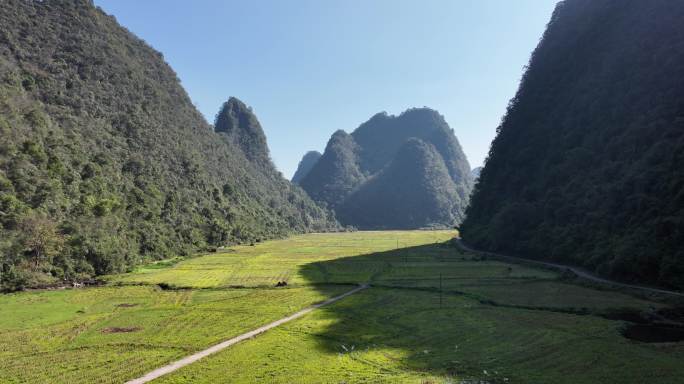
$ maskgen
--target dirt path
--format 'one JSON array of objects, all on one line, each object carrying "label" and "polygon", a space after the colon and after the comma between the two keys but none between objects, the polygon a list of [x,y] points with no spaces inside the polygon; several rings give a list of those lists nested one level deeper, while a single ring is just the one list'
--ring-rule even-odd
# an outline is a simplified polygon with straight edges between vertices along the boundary
[{"label": "dirt path", "polygon": [[464,250],[471,252],[494,256],[500,258],[513,261],[522,261],[535,264],[562,270],[568,270],[580,277],[594,282],[611,285],[619,287],[634,289],[649,292],[684,297],[684,293],[680,292],[642,286],[627,284],[599,277],[583,269],[566,265],[523,258],[505,255],[497,253],[482,251],[474,249],[464,244],[460,239],[456,239],[458,246]]},{"label": "dirt path", "polygon": [[268,324],[220,343],[162,367],[154,370],[139,378],[128,381],[125,384],[140,384],[147,383],[155,379],[179,369],[240,342],[254,337],[271,329],[293,320],[299,318],[316,309],[333,303],[369,287],[367,283],[356,288],[341,295],[332,298],[304,309],[291,315]]}]

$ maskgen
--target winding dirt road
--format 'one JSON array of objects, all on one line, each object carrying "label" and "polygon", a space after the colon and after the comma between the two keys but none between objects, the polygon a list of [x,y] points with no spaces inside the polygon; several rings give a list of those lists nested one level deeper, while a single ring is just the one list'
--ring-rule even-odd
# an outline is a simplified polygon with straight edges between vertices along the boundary
[{"label": "winding dirt road", "polygon": [[485,255],[489,255],[506,260],[517,261],[522,261],[561,270],[568,270],[580,277],[590,281],[620,287],[641,290],[647,292],[670,295],[684,297],[684,293],[680,292],[636,285],[627,284],[599,277],[583,269],[566,265],[523,258],[511,256],[490,252],[477,250],[464,244],[461,239],[456,238],[456,242],[460,248],[466,251]]},{"label": "winding dirt road", "polygon": [[154,370],[141,377],[126,382],[126,384],[140,384],[147,383],[155,379],[184,367],[212,354],[220,351],[240,342],[254,337],[271,329],[301,317],[314,310],[333,303],[369,287],[367,283],[356,288],[341,295],[332,298],[299,311],[291,315],[273,322],[220,343],[162,367]]}]

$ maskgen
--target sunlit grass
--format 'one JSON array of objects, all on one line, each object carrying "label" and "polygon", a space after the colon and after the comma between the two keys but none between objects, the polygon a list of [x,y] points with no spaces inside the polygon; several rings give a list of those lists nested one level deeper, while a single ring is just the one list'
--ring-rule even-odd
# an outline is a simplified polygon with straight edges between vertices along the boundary
[{"label": "sunlit grass", "polygon": [[[456,231],[400,231],[304,235],[224,250],[178,262],[158,263],[125,275],[110,276],[111,286],[97,288],[22,293],[0,296],[0,383],[119,383],[241,333],[350,289],[354,284],[369,282],[373,287],[166,376],[158,382],[239,383],[444,383],[475,379],[489,382],[582,383],[604,382],[639,383],[653,377],[660,383],[673,383],[684,374],[684,344],[652,345],[628,341],[620,335],[621,322],[603,319],[599,314],[617,310],[642,310],[663,305],[620,292],[577,285],[553,271],[495,261],[462,252],[446,243]],[[287,287],[275,288],[280,281],[287,281]]]},{"label": "sunlit grass", "polygon": [[[118,383],[198,350],[287,315],[309,305],[346,290],[342,287],[248,289],[162,291],[154,287],[137,286],[133,287],[110,287],[68,291],[14,294],[0,297],[0,382],[58,383],[91,382]],[[108,333],[112,329],[132,329],[132,332]]]},{"label": "sunlit grass", "polygon": [[619,323],[594,316],[584,316],[547,311],[491,306],[458,294],[444,294],[440,304],[439,294],[431,291],[379,288],[372,288],[259,337],[253,342],[241,344],[161,379],[159,383],[249,383],[262,381],[272,383],[457,383],[466,381],[495,383],[644,383],[657,376],[659,383],[677,383],[683,369],[684,345],[661,347],[645,344],[637,344],[625,339],[619,334]]},{"label": "sunlit grass", "polygon": [[[158,284],[162,283],[178,287],[206,288],[211,287],[251,287],[272,286],[281,281],[286,281],[290,284],[313,284],[327,281],[325,276],[303,278],[300,273],[303,265],[346,257],[357,256],[432,243],[440,243],[448,240],[456,235],[457,231],[385,231],[383,232],[361,232],[300,235],[281,240],[258,243],[253,246],[239,246],[180,262],[166,269],[152,268],[141,268],[135,273],[110,277],[112,282]],[[369,271],[354,263],[349,282],[356,283],[368,280],[374,271]]]}]

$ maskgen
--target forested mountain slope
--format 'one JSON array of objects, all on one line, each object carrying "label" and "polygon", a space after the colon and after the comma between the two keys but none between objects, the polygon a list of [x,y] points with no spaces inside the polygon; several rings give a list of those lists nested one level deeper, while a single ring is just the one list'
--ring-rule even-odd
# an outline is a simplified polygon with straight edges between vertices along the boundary
[{"label": "forested mountain slope", "polygon": [[415,138],[407,140],[387,167],[386,167],[346,198],[339,210],[339,219],[343,222],[348,222],[362,228],[385,228],[390,226],[400,229],[455,224],[460,220],[459,213],[454,204],[462,201],[458,193],[458,188],[450,177],[448,169],[443,158],[432,144]]},{"label": "forested mountain slope", "polygon": [[315,200],[320,202],[333,209],[340,205],[351,192],[365,181],[366,177],[360,170],[358,156],[359,148],[352,136],[340,130],[334,133],[328,143],[322,156],[300,183],[303,189]]},{"label": "forested mountain slope", "polygon": [[308,174],[319,159],[323,155],[317,151],[309,151],[304,155],[299,163],[296,171],[291,180],[294,183],[299,184],[304,177]]},{"label": "forested mountain slope", "polygon": [[600,273],[625,280],[684,288],[684,22],[684,2],[664,0],[567,0],[559,4],[538,47],[533,53],[528,69],[500,127],[472,199],[461,233],[467,242],[482,248],[525,256],[561,261],[591,268]]},{"label": "forested mountain slope", "polygon": [[226,139],[245,154],[248,159],[258,166],[260,165],[269,168],[273,168],[270,158],[266,137],[258,120],[250,108],[237,98],[232,97],[224,104],[216,117],[214,129],[217,133],[224,134]]},{"label": "forested mountain slope", "polygon": [[333,134],[322,156],[300,183],[313,199],[321,202],[334,209],[342,223],[364,229],[403,228],[414,228],[455,225],[462,220],[472,186],[470,167],[453,131],[439,113],[428,108],[413,108],[397,116],[391,116],[385,113],[378,113],[350,134],[340,131]]},{"label": "forested mountain slope", "polygon": [[471,175],[472,179],[476,182],[479,179],[482,168],[483,167],[477,167],[471,170]]},{"label": "forested mountain slope", "polygon": [[54,0],[40,1],[4,0],[0,9],[0,206],[0,283],[6,288],[122,271],[146,259],[156,259],[228,243],[247,242],[294,232],[330,229],[337,225],[330,212],[318,207],[301,189],[287,182],[272,166],[261,127],[249,109],[236,99],[229,100],[217,117],[216,134],[194,106],[163,57],[86,0]]}]

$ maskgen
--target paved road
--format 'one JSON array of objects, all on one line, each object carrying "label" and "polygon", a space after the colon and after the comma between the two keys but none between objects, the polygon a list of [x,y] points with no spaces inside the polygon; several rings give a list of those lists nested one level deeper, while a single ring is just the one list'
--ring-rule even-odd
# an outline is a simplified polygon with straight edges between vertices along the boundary
[{"label": "paved road", "polygon": [[535,264],[562,270],[568,270],[580,277],[594,282],[649,292],[677,296],[684,297],[684,293],[675,291],[666,290],[655,288],[636,285],[626,284],[611,280],[599,277],[583,269],[571,266],[555,263],[541,261],[517,257],[496,253],[477,250],[470,247],[463,243],[461,239],[455,239],[460,248],[467,251],[487,255],[492,255],[496,257],[513,261],[522,261]]},{"label": "paved road", "polygon": [[240,342],[254,337],[271,329],[298,318],[316,309],[330,304],[356,293],[369,287],[367,283],[343,294],[320,303],[311,306],[293,314],[251,331],[240,335],[220,343],[162,367],[154,370],[139,378],[128,381],[126,384],[140,384],[147,383],[155,379],[179,369]]}]

